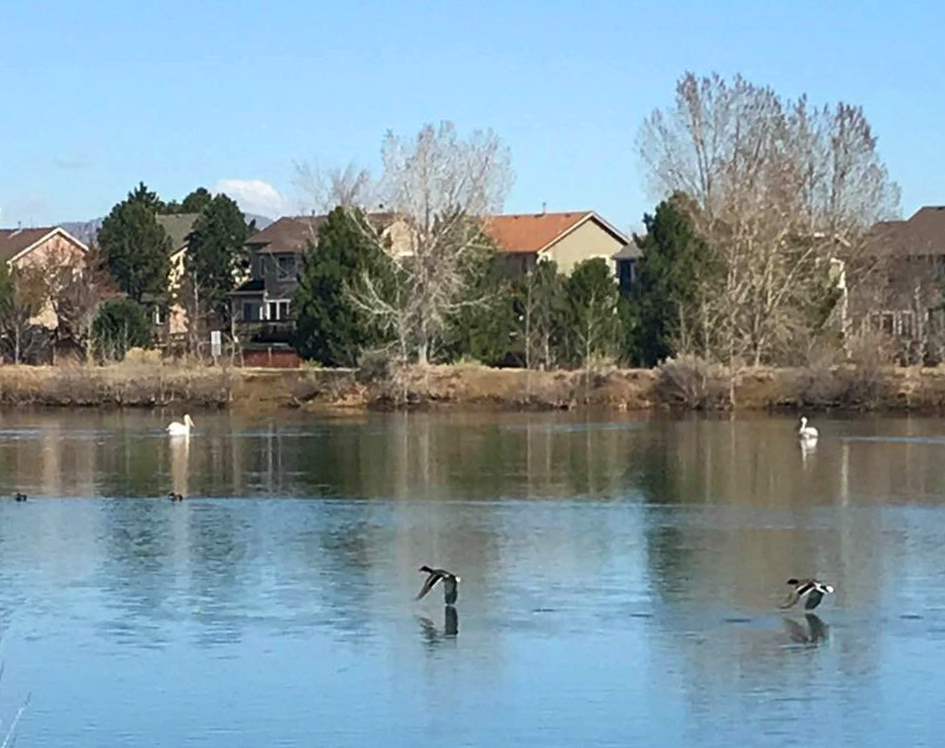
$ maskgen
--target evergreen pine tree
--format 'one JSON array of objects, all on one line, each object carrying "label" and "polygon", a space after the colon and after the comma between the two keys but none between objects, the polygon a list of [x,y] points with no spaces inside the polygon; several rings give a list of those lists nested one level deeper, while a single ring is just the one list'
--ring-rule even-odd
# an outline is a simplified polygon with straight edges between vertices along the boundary
[{"label": "evergreen pine tree", "polygon": [[296,346],[303,357],[331,366],[356,366],[363,350],[379,342],[380,337],[374,326],[352,302],[349,292],[367,272],[375,279],[382,274],[389,263],[375,243],[370,240],[359,225],[359,218],[348,213],[346,209],[340,207],[333,210],[319,228],[317,244],[311,245],[305,253],[302,273],[294,302],[296,318]]}]

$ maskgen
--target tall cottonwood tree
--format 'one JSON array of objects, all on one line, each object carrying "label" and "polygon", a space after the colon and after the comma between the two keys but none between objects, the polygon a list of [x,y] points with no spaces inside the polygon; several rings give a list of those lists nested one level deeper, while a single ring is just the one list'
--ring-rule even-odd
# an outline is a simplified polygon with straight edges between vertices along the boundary
[{"label": "tall cottonwood tree", "polygon": [[307,210],[314,214],[327,214],[338,207],[349,209],[358,208],[372,211],[376,206],[376,186],[369,171],[358,167],[352,162],[342,168],[324,168],[305,162],[296,162],[295,167],[295,184],[303,194]]},{"label": "tall cottonwood tree", "polygon": [[697,231],[716,253],[723,269],[716,285],[704,298],[712,337],[707,346],[709,354],[732,365],[741,360],[756,364],[789,356],[797,339],[814,333],[812,320],[821,317],[823,280],[833,260],[841,260],[851,269],[865,260],[861,251],[864,234],[877,221],[898,212],[898,189],[890,180],[876,147],[876,139],[861,108],[843,104],[814,108],[805,99],[785,101],[770,88],[753,84],[739,76],[729,82],[717,75],[700,78],[689,72],[678,82],[674,104],[649,116],[642,126],[638,144],[650,185],[659,198],[681,191],[694,199]]},{"label": "tall cottonwood tree", "polygon": [[[473,268],[489,248],[483,229],[483,217],[499,211],[512,180],[509,151],[492,131],[476,131],[464,139],[449,122],[426,126],[412,139],[388,133],[382,147],[384,171],[377,190],[387,211],[405,227],[399,256],[391,259],[397,266],[393,274],[398,278],[395,292],[384,294],[368,273],[353,296],[358,306],[396,336],[403,356],[413,353],[418,363],[426,364],[436,343],[458,310],[483,301],[470,295]],[[387,250],[390,238],[378,229],[378,222],[364,219],[361,226],[377,246]]]},{"label": "tall cottonwood tree", "polygon": [[76,263],[71,259],[49,255],[32,268],[39,272],[43,285],[43,294],[50,309],[55,316],[56,326],[53,334],[57,345],[70,344],[86,361],[92,351],[93,338],[92,331],[94,321],[101,305],[116,294],[113,280],[105,267],[101,252],[96,245],[91,245],[81,263]]},{"label": "tall cottonwood tree", "polygon": [[20,364],[29,358],[43,342],[42,331],[34,320],[40,314],[46,301],[45,280],[40,270],[34,267],[28,267],[9,269],[6,263],[0,262],[0,336],[10,360],[15,364]]}]

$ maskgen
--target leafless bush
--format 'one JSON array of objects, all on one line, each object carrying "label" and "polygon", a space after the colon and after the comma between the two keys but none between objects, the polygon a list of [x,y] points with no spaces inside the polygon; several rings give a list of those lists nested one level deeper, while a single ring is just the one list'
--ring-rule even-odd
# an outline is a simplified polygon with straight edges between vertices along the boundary
[{"label": "leafless bush", "polygon": [[694,409],[704,409],[721,407],[726,401],[728,396],[727,378],[721,367],[711,364],[701,357],[691,354],[686,354],[667,360],[658,367],[657,391],[663,401],[672,405],[683,406]]},{"label": "leafless bush", "polygon": [[888,369],[893,363],[896,351],[894,343],[887,335],[867,329],[850,338],[848,345],[849,356],[848,365],[841,368],[838,373],[841,384],[844,404],[871,410],[881,403],[889,385]]}]

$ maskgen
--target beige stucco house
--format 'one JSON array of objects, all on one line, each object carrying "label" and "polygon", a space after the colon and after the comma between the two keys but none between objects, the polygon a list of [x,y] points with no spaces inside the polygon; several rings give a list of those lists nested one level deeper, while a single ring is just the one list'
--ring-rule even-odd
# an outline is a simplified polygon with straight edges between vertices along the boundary
[{"label": "beige stucco house", "polygon": [[594,211],[579,212],[495,215],[485,221],[486,231],[495,242],[500,252],[504,253],[511,270],[517,273],[527,273],[541,260],[554,260],[561,272],[568,276],[577,264],[589,259],[600,258],[612,263],[616,254],[627,245],[627,237]]},{"label": "beige stucco house", "polygon": [[[6,263],[10,270],[36,268],[49,270],[60,267],[72,267],[78,272],[83,268],[88,247],[59,226],[22,229],[0,229],[0,260]],[[57,320],[51,304],[47,303],[43,310],[30,322],[54,330],[57,325]]]},{"label": "beige stucco house", "polygon": [[171,240],[170,266],[168,284],[170,301],[165,312],[160,306],[155,306],[153,312],[155,326],[164,331],[166,323],[166,333],[171,336],[186,334],[188,330],[188,318],[186,310],[182,302],[186,252],[188,247],[188,241],[194,225],[200,214],[196,213],[159,215],[155,219]]}]

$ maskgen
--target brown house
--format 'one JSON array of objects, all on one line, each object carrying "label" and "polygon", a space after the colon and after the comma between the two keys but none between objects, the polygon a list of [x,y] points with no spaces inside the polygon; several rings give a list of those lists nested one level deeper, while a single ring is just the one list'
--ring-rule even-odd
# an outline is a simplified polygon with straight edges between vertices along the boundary
[{"label": "brown house", "polygon": [[290,319],[292,298],[298,286],[298,276],[302,268],[302,258],[309,245],[317,241],[318,230],[327,216],[298,216],[280,218],[269,226],[251,237],[247,242],[250,258],[249,278],[231,293],[232,317],[236,324],[266,325],[274,329],[288,325]]},{"label": "brown house", "polygon": [[929,359],[942,360],[945,353],[945,323],[942,307],[945,284],[945,206],[924,206],[908,219],[877,223],[867,237],[865,254],[875,260],[877,269],[871,282],[862,284],[851,300],[853,319],[901,340],[904,359],[917,362]]},{"label": "brown house", "polygon": [[570,274],[576,265],[588,259],[601,258],[609,262],[627,245],[628,240],[625,235],[593,211],[580,212],[500,215],[490,217],[486,222],[486,231],[504,254],[511,272],[524,274],[533,269],[539,260],[554,260],[563,274]]},{"label": "brown house", "polygon": [[[247,241],[250,257],[249,277],[231,294],[232,318],[238,329],[255,329],[254,334],[262,334],[273,339],[287,338],[292,326],[291,317],[292,300],[299,283],[298,279],[302,269],[303,257],[308,247],[317,243],[319,227],[327,220],[327,215],[282,217]],[[369,216],[370,221],[390,239],[392,252],[402,254],[406,251],[401,222],[395,220],[391,214],[376,213]]]}]

